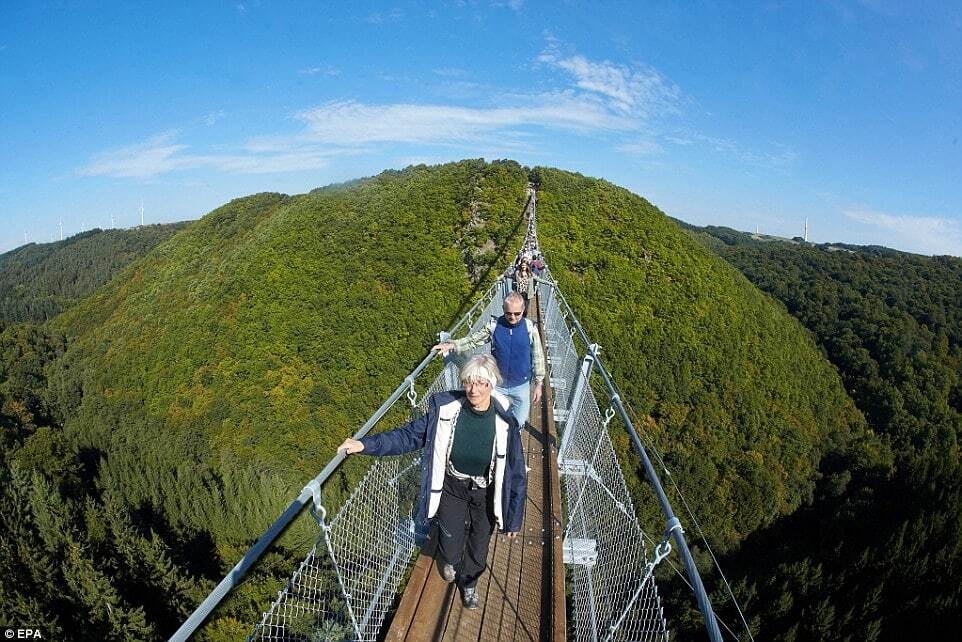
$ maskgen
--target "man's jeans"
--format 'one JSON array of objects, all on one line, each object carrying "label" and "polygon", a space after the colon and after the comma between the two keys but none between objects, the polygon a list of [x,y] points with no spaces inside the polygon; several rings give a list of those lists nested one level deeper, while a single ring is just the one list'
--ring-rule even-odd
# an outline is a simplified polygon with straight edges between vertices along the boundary
[{"label": "man's jeans", "polygon": [[510,410],[518,420],[519,426],[523,427],[529,418],[531,393],[529,381],[513,387],[508,387],[498,386],[495,390],[508,397],[510,404]]}]

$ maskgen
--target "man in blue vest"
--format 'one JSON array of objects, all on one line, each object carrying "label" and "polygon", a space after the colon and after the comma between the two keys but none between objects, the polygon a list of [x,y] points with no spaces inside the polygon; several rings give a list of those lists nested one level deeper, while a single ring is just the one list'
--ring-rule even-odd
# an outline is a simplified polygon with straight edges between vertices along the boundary
[{"label": "man in blue vest", "polygon": [[446,354],[450,349],[460,354],[488,343],[504,381],[496,390],[511,400],[511,410],[522,427],[528,421],[531,403],[538,403],[542,395],[545,372],[545,361],[539,334],[535,324],[524,316],[525,302],[522,296],[515,292],[506,297],[503,304],[503,315],[491,321],[475,333],[463,338],[438,344],[433,348]]}]

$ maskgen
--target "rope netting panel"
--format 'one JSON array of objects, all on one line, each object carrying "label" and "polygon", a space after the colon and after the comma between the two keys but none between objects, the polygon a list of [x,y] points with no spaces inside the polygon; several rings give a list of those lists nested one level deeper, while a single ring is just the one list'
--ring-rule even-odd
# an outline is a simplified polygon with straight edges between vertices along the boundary
[{"label": "rope netting panel", "polygon": [[[414,454],[394,457],[371,458],[364,476],[332,519],[328,520],[323,509],[314,513],[320,531],[316,543],[249,636],[248,641],[330,642],[345,640],[373,641],[377,639],[405,574],[415,560],[416,540],[412,514],[420,483],[420,457]],[[458,359],[449,359],[420,396],[412,384],[406,399],[412,406],[411,419],[426,412],[428,400],[435,393],[459,387],[458,364],[471,355],[463,355]],[[453,329],[455,334],[466,334],[479,330],[494,315],[500,315],[504,294],[502,283],[497,283],[470,309]],[[486,351],[483,346],[472,353]]]},{"label": "rope netting panel", "polygon": [[540,297],[548,342],[550,376],[556,392],[555,415],[564,418],[559,458],[566,507],[563,556],[571,571],[575,640],[668,640],[668,631],[652,569],[657,561],[650,558],[626,483],[608,432],[615,411],[610,409],[603,415],[587,380],[579,382],[578,378],[590,377],[591,369],[582,372],[581,360],[588,347],[579,352],[549,282],[541,283]]}]

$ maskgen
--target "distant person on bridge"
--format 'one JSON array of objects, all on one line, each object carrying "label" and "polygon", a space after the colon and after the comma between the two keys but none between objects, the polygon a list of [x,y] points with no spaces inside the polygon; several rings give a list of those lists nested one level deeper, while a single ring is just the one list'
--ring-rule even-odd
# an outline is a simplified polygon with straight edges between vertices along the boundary
[{"label": "distant person on bridge", "polygon": [[535,290],[533,277],[528,261],[522,261],[519,266],[515,275],[514,282],[515,291],[525,298],[527,307],[534,295]]},{"label": "distant person on bridge", "polygon": [[517,269],[515,265],[510,265],[505,271],[502,276],[504,283],[504,287],[503,296],[508,296],[514,289],[514,279]]},{"label": "distant person on bridge", "polygon": [[479,355],[470,359],[459,372],[465,390],[437,393],[430,398],[427,412],[421,417],[390,431],[364,437],[360,440],[346,439],[337,450],[348,454],[361,453],[374,456],[396,455],[421,449],[421,486],[414,519],[419,522],[436,516],[439,548],[442,560],[441,575],[448,582],[458,581],[465,609],[478,609],[480,604],[476,586],[485,566],[494,523],[512,540],[521,528],[526,497],[526,469],[518,422],[508,410],[508,400],[494,390],[501,377],[494,359],[488,355]]},{"label": "distant person on bridge", "polygon": [[[531,402],[536,404],[541,399],[545,369],[545,360],[538,331],[532,320],[524,318],[525,300],[519,293],[513,292],[504,299],[502,316],[492,320],[478,331],[463,338],[438,344],[433,347],[443,353],[453,350],[457,353],[463,353],[490,342],[491,350],[504,381],[497,391],[512,400],[511,409],[521,427],[529,419]],[[534,381],[533,398],[531,382],[532,377]]]},{"label": "distant person on bridge", "polygon": [[534,259],[531,265],[533,272],[536,276],[540,276],[545,266],[544,262],[540,254],[536,254]]}]

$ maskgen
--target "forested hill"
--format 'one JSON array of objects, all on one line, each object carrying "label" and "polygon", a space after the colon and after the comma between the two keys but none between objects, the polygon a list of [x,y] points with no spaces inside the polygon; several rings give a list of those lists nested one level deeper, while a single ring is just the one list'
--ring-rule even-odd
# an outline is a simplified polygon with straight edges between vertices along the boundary
[{"label": "forested hill", "polygon": [[[853,399],[895,455],[891,474],[852,485],[850,490],[797,516],[756,547],[781,541],[781,568],[790,572],[790,598],[780,616],[783,623],[805,616],[806,604],[819,603],[825,637],[852,613],[862,619],[863,631],[890,639],[914,637],[917,629],[929,640],[954,635],[962,626],[962,467],[959,448],[962,437],[962,258],[911,255],[886,248],[758,241],[748,234],[725,228],[687,226],[691,233],[779,301],[812,332],[826,357],[837,367]],[[801,557],[791,533],[820,533],[809,542],[816,552]],[[758,591],[784,591],[773,581],[760,584]],[[816,527],[828,520],[834,525],[829,530]],[[777,560],[765,559],[766,568]]]},{"label": "forested hill", "polygon": [[[780,306],[645,200],[603,181],[551,169],[473,160],[433,167],[417,166],[298,195],[259,194],[231,201],[158,246],[90,296],[43,326],[13,325],[0,334],[0,420],[4,429],[0,519],[7,534],[0,546],[0,613],[20,621],[46,623],[65,639],[164,639],[331,456],[337,444],[371,413],[447,327],[508,264],[523,239],[525,186],[530,178],[539,183],[539,235],[556,277],[593,338],[598,341],[646,439],[657,445],[720,553],[754,622],[773,639],[822,631],[806,619],[811,602],[786,604],[783,585],[795,580],[794,567],[780,568],[779,548],[745,547],[829,498],[846,497],[891,468],[890,449],[873,434],[809,332]],[[294,533],[270,554],[198,636],[203,640],[242,640],[306,550]],[[703,637],[691,596],[665,576],[666,613],[680,639]],[[628,457],[625,466],[652,534],[664,528],[651,497]],[[803,558],[818,555],[801,531],[784,537]],[[867,617],[847,615],[849,631],[878,615],[872,608]],[[719,612],[734,626],[733,611],[718,598]],[[804,628],[783,616],[797,606]],[[627,438],[615,432],[616,447],[628,453]],[[772,568],[755,569],[754,562],[770,559]]]},{"label": "forested hill", "polygon": [[7,323],[28,321],[42,322],[58,314],[108,281],[132,261],[144,255],[157,245],[188,225],[187,223],[149,225],[128,229],[91,230],[58,242],[39,244],[29,244],[0,255],[0,328]]}]

